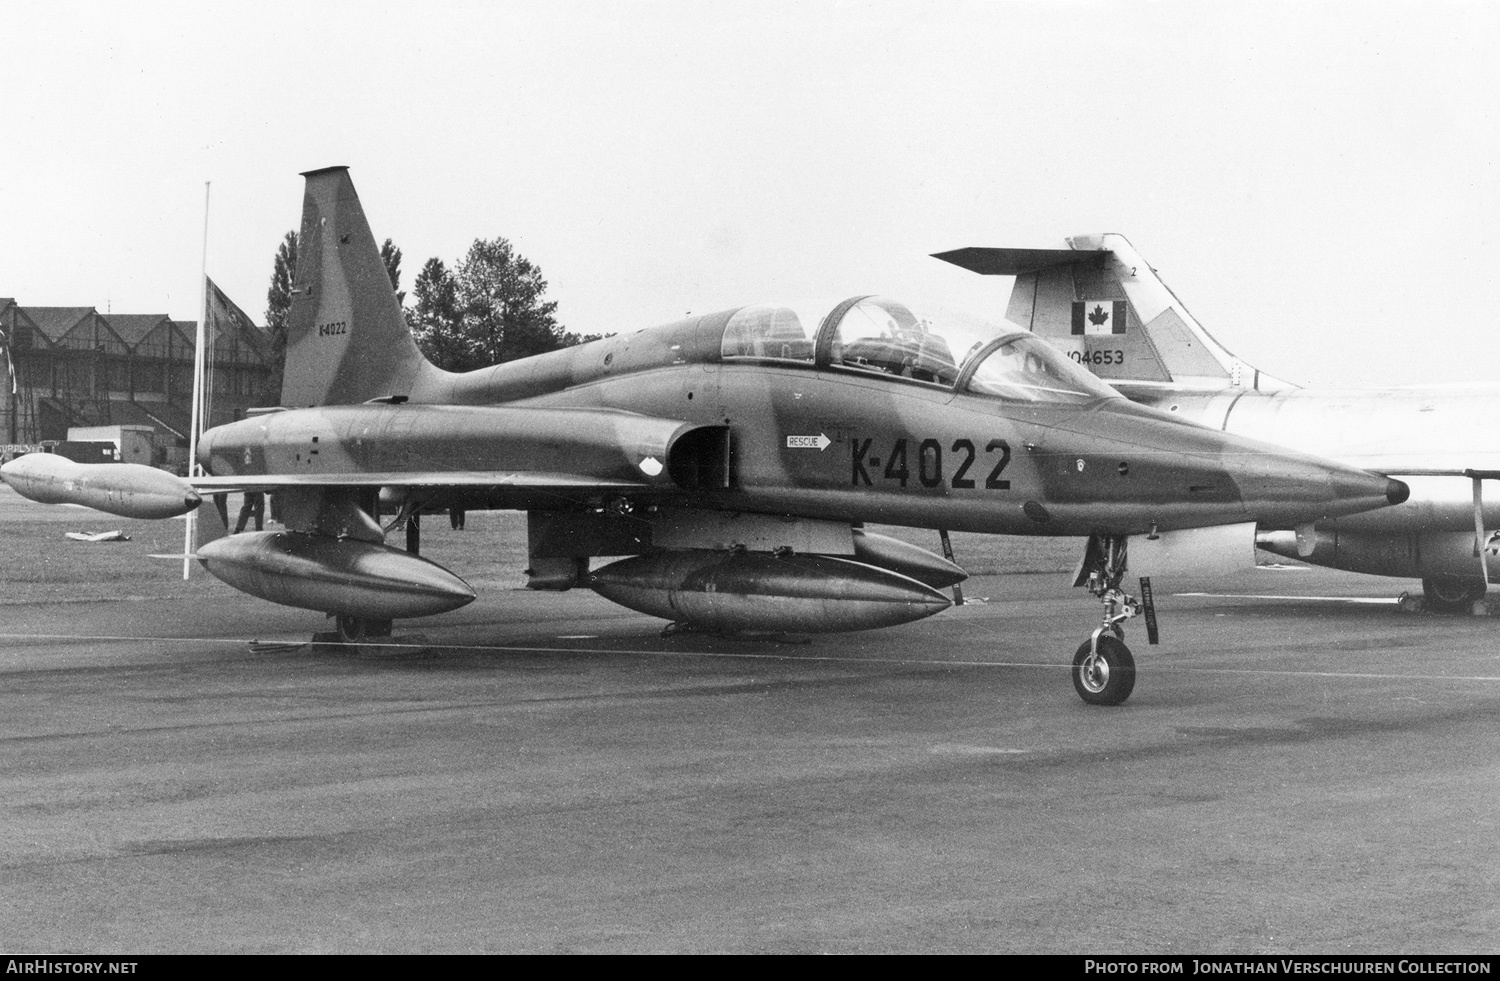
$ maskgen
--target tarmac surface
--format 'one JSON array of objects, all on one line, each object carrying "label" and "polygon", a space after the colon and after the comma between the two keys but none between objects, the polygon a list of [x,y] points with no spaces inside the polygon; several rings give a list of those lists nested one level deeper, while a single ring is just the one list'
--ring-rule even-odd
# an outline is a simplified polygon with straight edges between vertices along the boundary
[{"label": "tarmac surface", "polygon": [[[0,947],[7,952],[544,952],[1491,953],[1500,947],[1500,655],[1494,618],[1400,613],[1391,599],[1412,583],[1305,569],[1258,569],[1213,584],[1156,584],[1163,643],[1148,648],[1138,621],[1126,632],[1142,674],[1122,708],[1088,707],[1073,693],[1067,663],[1098,617],[1098,605],[1058,571],[975,576],[963,588],[977,602],[906,627],[795,642],[659,635],[662,624],[581,591],[549,595],[518,590],[515,524],[470,514],[467,532],[427,529],[424,553],[471,579],[481,599],[455,613],[397,629],[425,634],[428,645],[336,652],[304,644],[323,618],[259,601],[148,553],[181,549],[182,522],[129,522],[75,509],[34,506],[0,489],[0,510],[0,794]],[[116,529],[134,536],[128,544],[66,542],[62,531]]]}]

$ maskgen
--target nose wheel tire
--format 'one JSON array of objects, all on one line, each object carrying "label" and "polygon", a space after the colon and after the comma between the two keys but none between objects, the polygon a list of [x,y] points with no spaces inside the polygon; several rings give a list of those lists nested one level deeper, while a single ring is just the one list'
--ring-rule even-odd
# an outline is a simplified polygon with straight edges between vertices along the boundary
[{"label": "nose wheel tire", "polygon": [[347,615],[341,615],[336,618],[339,639],[344,643],[353,644],[390,637],[392,630],[392,620],[364,618]]},{"label": "nose wheel tire", "polygon": [[1101,705],[1117,705],[1123,703],[1134,689],[1136,670],[1132,654],[1123,642],[1113,636],[1105,635],[1098,638],[1096,653],[1090,640],[1080,646],[1073,660],[1073,680],[1076,691],[1086,703]]}]

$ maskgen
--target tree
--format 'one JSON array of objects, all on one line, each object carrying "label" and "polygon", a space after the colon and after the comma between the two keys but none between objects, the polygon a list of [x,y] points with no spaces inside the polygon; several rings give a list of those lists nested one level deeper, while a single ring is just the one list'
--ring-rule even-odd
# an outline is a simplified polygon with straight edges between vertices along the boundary
[{"label": "tree", "polygon": [[272,404],[279,403],[281,383],[286,354],[288,317],[292,301],[292,287],[297,261],[298,237],[294,229],[286,234],[276,253],[270,287],[267,295],[266,326],[271,338],[271,386]]},{"label": "tree", "polygon": [[555,318],[557,302],[543,300],[547,284],[539,268],[517,253],[505,238],[476,240],[451,273],[438,258],[428,260],[414,285],[417,306],[407,315],[421,350],[434,364],[449,371],[467,371],[565,347],[582,341],[577,335],[565,333]]},{"label": "tree", "polygon": [[474,347],[483,364],[496,364],[562,347],[562,331],[555,318],[556,302],[541,299],[547,285],[539,269],[528,260],[515,254],[509,242],[501,237],[491,240],[476,240],[457,270],[459,297]]},{"label": "tree", "polygon": [[387,238],[382,245],[380,251],[380,256],[389,276],[392,288],[396,293],[398,305],[404,305],[406,293],[399,288],[400,274],[400,265],[402,257],[402,251],[393,245],[393,239]]},{"label": "tree", "polygon": [[431,257],[423,267],[414,284],[415,307],[406,311],[407,320],[417,344],[429,361],[446,370],[464,370],[471,360],[469,347],[465,341],[462,314],[459,303],[457,281],[440,259]]}]

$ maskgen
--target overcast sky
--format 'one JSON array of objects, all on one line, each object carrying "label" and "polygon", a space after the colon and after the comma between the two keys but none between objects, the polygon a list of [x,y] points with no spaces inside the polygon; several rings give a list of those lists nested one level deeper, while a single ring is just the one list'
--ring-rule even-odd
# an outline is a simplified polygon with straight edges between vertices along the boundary
[{"label": "overcast sky", "polygon": [[980,278],[927,256],[971,244],[1060,247],[1068,234],[1124,232],[1193,312],[1234,353],[1299,384],[1394,385],[1495,380],[1500,360],[1500,287],[1496,274],[1500,3],[919,2],[171,3],[18,3],[0,4],[0,293],[28,305],[75,305],[195,319],[205,181],[212,181],[208,273],[259,322],[277,242],[299,222],[303,170],[348,164],[375,233],[404,249],[404,288],[429,256],[456,261],[475,238],[503,236],[542,268],[567,329],[587,333],[633,329],[696,312],[791,297],[877,291],[1003,315],[1010,280]]}]

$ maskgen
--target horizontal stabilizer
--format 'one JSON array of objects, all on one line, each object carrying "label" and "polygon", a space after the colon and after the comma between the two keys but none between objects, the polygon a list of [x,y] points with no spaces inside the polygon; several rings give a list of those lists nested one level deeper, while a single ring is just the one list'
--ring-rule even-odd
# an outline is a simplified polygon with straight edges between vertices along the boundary
[{"label": "horizontal stabilizer", "polygon": [[1024,275],[1059,266],[1074,266],[1100,262],[1107,250],[1082,251],[1069,249],[1038,249],[970,247],[933,254],[934,257],[982,275]]},{"label": "horizontal stabilizer", "polygon": [[[1275,391],[1295,387],[1265,374],[1235,357],[1204,329],[1124,236],[1114,233],[1099,233],[1068,238],[1070,249],[1030,249],[974,247],[939,253],[934,256],[979,274],[1015,276],[1005,318],[1041,336],[1128,397],[1154,398],[1170,392],[1204,393],[1240,389]],[[1139,393],[1124,390],[1125,385],[1143,386]]]}]

